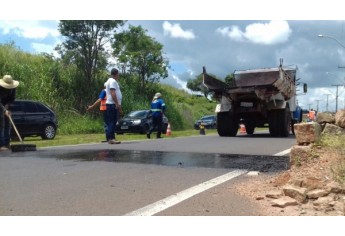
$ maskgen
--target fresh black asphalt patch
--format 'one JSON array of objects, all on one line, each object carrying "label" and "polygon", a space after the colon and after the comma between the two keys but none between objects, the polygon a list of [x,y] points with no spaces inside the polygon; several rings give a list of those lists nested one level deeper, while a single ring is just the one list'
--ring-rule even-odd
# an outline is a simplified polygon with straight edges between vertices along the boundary
[{"label": "fresh black asphalt patch", "polygon": [[14,153],[8,154],[12,157],[21,156],[44,158],[53,158],[62,160],[85,161],[104,161],[114,163],[127,163],[148,164],[178,167],[181,168],[191,167],[214,168],[239,169],[245,169],[249,171],[272,172],[287,170],[290,166],[289,156],[278,156],[256,155],[226,154],[194,153],[150,151],[116,150],[96,150],[92,151],[88,150],[80,151],[63,150],[65,149],[56,150],[42,149],[35,152],[28,152]]}]

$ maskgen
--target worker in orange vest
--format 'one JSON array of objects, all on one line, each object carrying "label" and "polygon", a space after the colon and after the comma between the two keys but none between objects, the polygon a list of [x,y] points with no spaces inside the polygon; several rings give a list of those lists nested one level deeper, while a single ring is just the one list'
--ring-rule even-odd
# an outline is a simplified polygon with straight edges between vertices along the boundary
[{"label": "worker in orange vest", "polygon": [[106,102],[107,99],[106,94],[106,81],[104,84],[104,89],[100,92],[99,97],[92,105],[89,105],[86,111],[89,111],[93,109],[99,104],[100,104],[100,111],[103,115],[104,124],[105,134],[107,129],[105,120]]},{"label": "worker in orange vest", "polygon": [[308,117],[310,120],[311,121],[315,121],[315,119],[316,115],[314,110],[312,108],[309,112]]}]

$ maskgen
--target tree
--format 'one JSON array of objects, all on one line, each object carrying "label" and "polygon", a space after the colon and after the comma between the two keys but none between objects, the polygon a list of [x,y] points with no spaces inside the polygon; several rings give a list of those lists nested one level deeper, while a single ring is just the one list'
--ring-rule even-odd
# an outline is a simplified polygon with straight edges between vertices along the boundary
[{"label": "tree", "polygon": [[203,85],[203,75],[201,74],[197,76],[196,75],[195,79],[191,79],[187,81],[187,88],[195,92],[202,92],[206,99],[207,98],[209,94],[209,92],[208,88]]},{"label": "tree", "polygon": [[141,82],[141,89],[143,89],[147,82],[158,82],[162,78],[168,77],[168,60],[163,57],[163,45],[159,43],[153,38],[147,35],[147,30],[145,30],[140,26],[135,27],[130,25],[128,30],[114,35],[115,41],[112,46],[114,49],[114,56],[118,58],[118,60],[121,65],[122,72],[136,73],[139,77]]},{"label": "tree", "polygon": [[231,87],[235,86],[234,74],[230,74],[226,76],[224,80],[225,80],[225,84],[226,83]]},{"label": "tree", "polygon": [[82,71],[86,80],[90,82],[95,78],[97,71],[106,68],[107,62],[107,53],[105,50],[105,46],[107,43],[111,43],[116,28],[123,25],[125,21],[117,20],[61,20],[58,27],[61,34],[66,37],[66,41],[64,42],[56,48],[60,53],[63,60],[67,63],[75,63]]}]

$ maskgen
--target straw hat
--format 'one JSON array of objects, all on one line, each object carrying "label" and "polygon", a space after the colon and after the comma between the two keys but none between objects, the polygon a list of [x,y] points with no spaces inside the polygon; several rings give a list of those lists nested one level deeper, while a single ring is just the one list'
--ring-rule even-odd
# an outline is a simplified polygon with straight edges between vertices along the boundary
[{"label": "straw hat", "polygon": [[154,99],[160,98],[161,97],[161,93],[157,93],[154,95]]},{"label": "straw hat", "polygon": [[19,84],[19,82],[15,80],[14,81],[11,75],[6,75],[1,79],[0,80],[0,86],[1,86],[6,89],[11,89],[16,88]]}]

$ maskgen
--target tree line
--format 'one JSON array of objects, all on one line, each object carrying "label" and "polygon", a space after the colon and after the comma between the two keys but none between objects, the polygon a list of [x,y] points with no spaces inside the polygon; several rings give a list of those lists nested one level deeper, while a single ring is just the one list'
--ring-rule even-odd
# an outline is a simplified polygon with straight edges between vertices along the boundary
[{"label": "tree line", "polygon": [[[29,99],[42,101],[54,109],[59,114],[59,120],[69,122],[77,116],[78,121],[87,119],[86,123],[98,116],[97,112],[86,114],[86,107],[97,99],[104,82],[109,78],[109,70],[113,67],[117,67],[120,71],[120,85],[124,95],[123,108],[125,113],[133,110],[149,108],[150,101],[155,92],[159,91],[167,94],[171,93],[171,88],[162,86],[159,81],[168,77],[169,60],[164,56],[163,45],[148,35],[146,30],[139,26],[130,26],[126,29],[122,28],[126,21],[76,20],[59,21],[58,29],[63,37],[63,42],[55,48],[59,55],[59,58],[47,53],[31,54],[23,51],[16,46],[15,42],[9,42],[5,44],[0,44],[0,75],[11,74],[15,79],[21,82],[17,90],[17,97],[23,99]],[[185,127],[184,116],[180,111],[185,109],[174,105],[173,97],[168,97],[166,102],[170,108],[167,115],[175,124],[176,129],[181,129]],[[112,63],[110,59],[116,59],[116,64]],[[95,129],[102,125],[100,121]],[[73,122],[74,127],[79,125]]]}]

